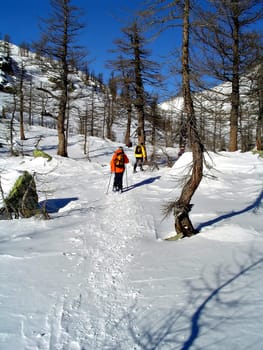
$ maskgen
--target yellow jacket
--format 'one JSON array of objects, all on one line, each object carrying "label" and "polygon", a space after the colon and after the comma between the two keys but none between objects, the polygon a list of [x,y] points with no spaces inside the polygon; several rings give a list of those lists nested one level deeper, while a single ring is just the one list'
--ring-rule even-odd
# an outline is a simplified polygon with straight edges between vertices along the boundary
[{"label": "yellow jacket", "polygon": [[[146,153],[145,149],[143,145],[137,145],[135,148],[134,153],[136,158],[146,158]],[[138,147],[142,148],[141,149],[140,152],[136,152],[137,148]]]}]

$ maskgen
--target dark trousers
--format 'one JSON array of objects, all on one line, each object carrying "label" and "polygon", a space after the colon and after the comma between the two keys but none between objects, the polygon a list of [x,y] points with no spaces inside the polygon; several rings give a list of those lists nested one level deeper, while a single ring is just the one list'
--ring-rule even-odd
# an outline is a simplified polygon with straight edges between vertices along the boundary
[{"label": "dark trousers", "polygon": [[134,166],[134,172],[135,172],[138,165],[140,168],[140,170],[143,170],[143,166],[142,168],[143,162],[143,157],[136,157],[136,160]]},{"label": "dark trousers", "polygon": [[118,191],[121,190],[122,192],[123,186],[123,176],[124,172],[120,172],[122,173],[115,173],[113,187],[113,189]]}]

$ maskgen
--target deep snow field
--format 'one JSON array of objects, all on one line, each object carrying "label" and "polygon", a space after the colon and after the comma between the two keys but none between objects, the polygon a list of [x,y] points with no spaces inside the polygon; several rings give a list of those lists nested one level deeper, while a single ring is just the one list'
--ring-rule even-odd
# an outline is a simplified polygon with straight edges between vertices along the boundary
[{"label": "deep snow field", "polygon": [[83,143],[80,136],[71,137],[69,145],[69,159],[56,156],[57,137],[55,131],[31,127],[26,133],[30,136],[24,146],[26,152],[33,146],[36,136],[41,133],[44,137],[39,145],[54,158],[49,162],[45,158],[19,157],[9,157],[4,152],[0,153],[1,182],[6,194],[22,170],[36,171],[36,180],[40,203],[45,201],[50,214],[50,221],[36,218],[0,221],[0,350],[166,350],[170,349],[217,350],[261,350],[263,346],[262,322],[263,316],[263,282],[262,278],[263,258],[263,191],[263,159],[251,153],[233,152],[210,153],[205,157],[210,168],[205,168],[205,175],[200,186],[192,199],[194,206],[190,216],[195,227],[200,229],[200,233],[193,237],[169,242],[164,239],[174,234],[173,216],[163,220],[162,207],[167,201],[178,198],[181,188],[183,175],[187,173],[192,154],[187,152],[170,168],[160,164],[159,170],[146,167],[144,172],[132,173],[133,149],[125,149],[130,160],[124,179],[125,193],[117,194],[111,192],[113,177],[110,173],[109,163],[114,150],[119,144],[96,138],[89,138],[89,160],[83,156]]}]

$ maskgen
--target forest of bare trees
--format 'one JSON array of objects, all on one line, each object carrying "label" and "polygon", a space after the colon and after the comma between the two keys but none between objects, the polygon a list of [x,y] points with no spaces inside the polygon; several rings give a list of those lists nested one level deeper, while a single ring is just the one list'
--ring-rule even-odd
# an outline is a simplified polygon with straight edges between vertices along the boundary
[{"label": "forest of bare trees", "polygon": [[[83,67],[88,65],[83,49],[78,46],[77,37],[84,25],[79,21],[80,9],[73,5],[73,1],[59,0],[52,0],[53,15],[42,22],[42,39],[33,47],[35,64],[40,66],[43,73],[49,72],[49,87],[44,82],[36,88],[27,72],[29,45],[22,43],[20,49],[22,60],[12,68],[17,77],[16,82],[12,92],[16,98],[16,110],[19,116],[21,140],[25,137],[23,127],[25,114],[28,124],[39,122],[43,125],[51,125],[58,129],[58,155],[67,156],[67,136],[72,123],[66,117],[76,114],[73,98],[82,98],[85,102],[82,108],[78,107],[79,131],[114,139],[113,125],[119,120],[127,126],[123,141],[128,145],[132,134],[137,136],[139,142],[151,142],[150,131],[145,135],[154,116],[149,117],[149,108],[155,100],[158,107],[158,94],[149,94],[149,85],[155,86],[155,91],[161,91],[161,76],[159,64],[151,59],[151,52],[148,48],[147,30],[155,25],[160,36],[169,26],[183,27],[179,20],[185,1],[161,1],[143,2],[141,15],[127,20],[127,26],[123,28],[119,38],[114,42],[113,59],[107,63],[112,72],[109,82],[103,83],[99,72],[96,78],[87,70],[82,69],[81,78],[89,87],[94,80],[92,91],[74,94],[74,85],[71,78],[73,73],[80,72]],[[252,1],[225,2],[209,1],[210,7],[209,11],[190,0],[190,64],[189,69],[191,90],[197,121],[197,128],[202,141],[206,148],[214,151],[224,149],[231,151],[239,149],[245,151],[255,147],[262,149],[262,68],[261,64],[262,52],[262,36],[248,27],[262,18],[259,1]],[[165,143],[171,145],[184,143],[185,123],[182,119],[183,111],[173,110],[172,103],[169,111],[157,110],[156,121],[162,115],[162,122],[158,121],[158,126],[169,136]],[[10,50],[8,44],[10,38],[6,34],[1,51],[10,60]],[[211,90],[211,81],[229,86]],[[91,101],[97,98],[98,93],[105,97],[99,106]],[[151,18],[151,26],[145,20],[145,14]],[[83,129],[83,119],[90,125]],[[174,95],[181,97],[182,93],[178,94],[175,87]],[[52,100],[56,108],[49,109]],[[181,68],[177,67],[176,71],[183,73]],[[209,85],[204,77],[209,77]],[[157,20],[156,13],[161,13]]]},{"label": "forest of bare trees", "polygon": [[[0,70],[12,78],[13,84],[7,84],[3,78],[0,89],[13,97],[1,112],[1,121],[10,117],[9,133],[10,149],[13,154],[13,123],[18,120],[21,140],[26,138],[24,124],[36,124],[56,128],[58,135],[57,154],[66,158],[69,133],[82,133],[85,138],[83,152],[88,155],[87,136],[96,136],[115,140],[115,129],[121,126],[125,130],[122,141],[128,146],[134,141],[154,146],[158,145],[189,149],[193,156],[192,172],[186,180],[181,195],[167,210],[174,210],[176,232],[188,236],[195,232],[190,220],[191,199],[202,178],[203,164],[203,153],[207,150],[215,151],[226,150],[232,152],[237,150],[246,151],[253,149],[262,150],[263,145],[262,58],[262,35],[252,27],[262,19],[262,6],[259,0],[220,1],[208,0],[209,7],[202,2],[187,0],[164,0],[142,1],[141,11],[127,18],[127,25],[123,27],[111,50],[113,58],[105,63],[111,72],[108,82],[103,82],[103,73],[91,74],[85,51],[78,43],[78,35],[85,26],[81,21],[81,9],[74,5],[72,0],[50,0],[52,12],[49,18],[42,20],[41,39],[32,45],[22,44],[19,50],[20,59],[17,63],[12,56],[11,39],[6,35],[0,46]],[[179,28],[181,33],[181,50],[175,52],[175,60],[169,69],[180,77],[179,89],[175,85],[173,97],[164,102],[171,107],[164,109],[159,97],[166,82],[160,71],[160,63],[153,60],[151,56],[149,31],[152,38],[160,36],[169,28]],[[47,78],[34,81],[30,69],[32,64],[37,67],[39,74]],[[175,101],[183,100],[180,108],[175,108]],[[171,38],[176,44],[176,38]]]}]

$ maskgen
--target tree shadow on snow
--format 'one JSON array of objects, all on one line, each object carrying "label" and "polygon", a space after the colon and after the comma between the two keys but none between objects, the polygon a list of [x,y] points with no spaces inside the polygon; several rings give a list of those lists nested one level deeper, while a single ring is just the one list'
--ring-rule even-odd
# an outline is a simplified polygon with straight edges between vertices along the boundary
[{"label": "tree shadow on snow", "polygon": [[71,198],[64,198],[50,199],[39,202],[39,205],[42,209],[44,206],[49,214],[56,213],[62,208],[64,207],[72,201],[74,201],[78,200],[78,197],[73,197]]},{"label": "tree shadow on snow", "polygon": [[214,219],[212,219],[206,222],[199,224],[200,225],[196,228],[197,232],[200,232],[201,229],[207,226],[213,225],[214,224],[225,219],[238,215],[242,214],[251,210],[255,211],[258,210],[261,204],[261,202],[263,198],[263,191],[262,191],[253,203],[245,208],[241,210],[237,211],[232,211],[228,213],[222,215]]},{"label": "tree shadow on snow", "polygon": [[[122,318],[117,326],[119,330],[118,334],[122,334],[122,327],[128,327],[129,343],[134,343],[133,348],[146,350],[169,349],[187,350],[192,349],[209,349],[210,346],[216,346],[221,349],[225,348],[226,344],[230,345],[235,343],[239,337],[239,334],[235,334],[230,339],[225,337],[224,331],[230,324],[241,325],[249,325],[249,321],[255,317],[258,312],[253,296],[248,297],[251,286],[251,275],[256,281],[262,268],[263,260],[261,252],[257,252],[251,251],[250,255],[246,257],[239,256],[239,260],[236,258],[237,269],[232,268],[230,269],[225,266],[219,266],[215,269],[214,280],[205,278],[204,274],[200,276],[199,280],[195,279],[191,280],[186,283],[185,293],[189,296],[177,310],[172,310],[165,313],[155,308],[148,312],[141,312],[137,305],[134,305]],[[125,339],[118,339],[119,343],[111,346],[107,342],[107,349],[112,350],[125,350]],[[256,339],[247,339],[247,343],[244,348],[250,348],[254,342],[259,341],[260,337],[260,333]],[[261,301],[260,297],[257,301],[260,305]],[[254,312],[250,309],[253,303],[253,308]],[[247,312],[246,306],[251,311]],[[176,307],[176,296],[175,298],[175,309]],[[248,280],[245,277],[250,276]]]},{"label": "tree shadow on snow", "polygon": [[[225,270],[223,267],[218,267],[215,276],[218,286],[214,287],[203,278],[202,278],[205,289],[209,292],[207,297],[202,301],[199,304],[191,318],[191,324],[190,333],[180,348],[180,350],[186,350],[190,349],[199,336],[202,336],[201,331],[206,330],[206,324],[210,323],[212,332],[214,327],[211,325],[211,321],[218,324],[220,328],[220,318],[223,319],[222,323],[229,321],[232,323],[239,322],[240,314],[235,316],[234,310],[240,310],[244,304],[243,304],[242,300],[246,294],[245,290],[250,284],[245,281],[245,276],[253,273],[253,270],[258,270],[255,275],[262,269],[263,259],[261,256],[256,260],[252,257],[250,257],[250,262],[247,262],[247,266],[244,262],[239,262],[239,270],[235,273],[226,269],[226,273],[229,277],[226,279],[224,278]],[[201,288],[191,286],[192,293],[200,293]],[[236,281],[242,278],[244,278],[243,282],[241,282],[242,286],[237,287]],[[202,316],[207,318],[207,322],[201,320]],[[246,315],[242,315],[242,319],[244,322]],[[219,309],[221,316],[216,314]],[[244,289],[243,294],[239,291]],[[231,317],[228,319],[227,314]],[[236,288],[237,293],[234,292]],[[192,281],[188,284],[191,285]],[[253,251],[251,254],[254,255]],[[221,338],[223,341],[224,337]]]},{"label": "tree shadow on snow", "polygon": [[123,189],[123,192],[126,192],[138,187],[150,184],[157,180],[158,180],[162,177],[161,176],[157,176],[155,177],[151,177],[147,179],[145,179],[139,182],[129,186]]}]

